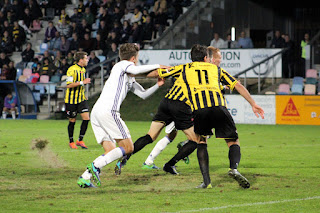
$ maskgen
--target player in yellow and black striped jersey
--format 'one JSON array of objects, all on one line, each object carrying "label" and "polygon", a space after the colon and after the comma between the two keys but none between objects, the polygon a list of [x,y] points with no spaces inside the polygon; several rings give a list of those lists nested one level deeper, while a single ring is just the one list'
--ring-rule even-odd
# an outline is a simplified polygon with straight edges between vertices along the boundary
[{"label": "player in yellow and black striped jersey", "polygon": [[[77,149],[77,146],[87,149],[87,146],[83,143],[83,138],[86,132],[89,121],[90,120],[89,115],[89,109],[85,95],[85,86],[83,85],[90,83],[91,79],[85,77],[86,70],[85,68],[88,63],[88,56],[86,52],[80,52],[75,53],[74,57],[76,62],[74,65],[70,66],[67,72],[67,89],[65,95],[65,100],[67,115],[69,119],[68,131],[69,139],[69,146],[73,149]],[[79,112],[81,116],[83,121],[82,122],[78,141],[75,143],[73,139],[74,128],[76,120],[76,117]]]},{"label": "player in yellow and black striped jersey", "polygon": [[[159,70],[159,77],[175,76],[180,73],[176,83],[186,95],[194,111],[194,124],[195,132],[199,135],[212,135],[212,128],[215,128],[216,138],[225,138],[229,148],[230,170],[228,174],[237,180],[240,185],[244,188],[250,188],[249,181],[237,171],[237,167],[240,161],[240,149],[237,131],[232,117],[226,107],[226,103],[222,93],[220,83],[226,85],[231,89],[236,88],[239,93],[250,103],[255,114],[258,116],[258,113],[263,118],[264,114],[263,109],[255,103],[249,93],[245,88],[223,69],[219,67],[221,60],[220,50],[212,47],[207,48],[200,45],[194,45],[191,51],[192,60],[199,62],[174,67],[167,71]],[[208,155],[207,150],[206,137],[200,137],[202,138],[197,147],[197,154],[200,167],[203,177],[203,182],[198,188],[212,188],[209,174]],[[192,145],[183,145],[189,153],[192,153]],[[182,154],[182,149],[175,155]],[[169,91],[172,95],[174,98],[174,91]],[[205,61],[212,63],[211,65],[204,62]],[[172,163],[173,157],[168,163]]]}]

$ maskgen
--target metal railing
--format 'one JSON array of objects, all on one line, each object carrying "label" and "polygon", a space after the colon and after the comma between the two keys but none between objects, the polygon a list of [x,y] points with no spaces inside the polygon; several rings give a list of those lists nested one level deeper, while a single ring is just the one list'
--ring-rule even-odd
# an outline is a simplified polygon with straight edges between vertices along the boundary
[{"label": "metal railing", "polygon": [[266,62],[270,60],[272,60],[272,65],[273,63],[272,69],[270,69],[264,74],[265,76],[262,80],[264,80],[266,79],[268,74],[272,71],[272,85],[274,85],[275,81],[275,76],[276,78],[275,71],[275,67],[274,58],[279,55],[281,54],[282,55],[286,50],[287,52],[288,48],[286,48],[272,55],[248,68],[234,75],[235,78],[238,78],[239,76],[244,74],[244,87],[247,87],[247,73],[257,67],[258,67],[258,93],[259,95],[261,91],[261,65]]}]

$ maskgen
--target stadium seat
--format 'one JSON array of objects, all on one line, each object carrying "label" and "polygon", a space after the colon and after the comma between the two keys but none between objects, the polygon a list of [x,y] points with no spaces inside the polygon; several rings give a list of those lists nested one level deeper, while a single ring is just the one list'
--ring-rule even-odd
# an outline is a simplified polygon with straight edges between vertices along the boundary
[{"label": "stadium seat", "polygon": [[40,54],[42,54],[47,50],[48,50],[49,47],[47,43],[41,43],[40,46]]},{"label": "stadium seat", "polygon": [[96,56],[99,58],[100,62],[102,62],[106,60],[106,57],[102,55],[98,55],[100,56]]},{"label": "stadium seat", "polygon": [[285,83],[281,84],[280,84],[278,88],[278,94],[281,95],[286,95],[290,94],[290,85]]},{"label": "stadium seat", "polygon": [[304,78],[302,77],[297,76],[293,78],[293,84],[299,83],[297,84],[303,84],[304,80]]},{"label": "stadium seat", "polygon": [[308,77],[307,79],[306,77],[306,84],[312,84],[316,85],[317,81],[317,79],[312,77]]},{"label": "stadium seat", "polygon": [[32,70],[29,68],[24,68],[23,71],[23,75],[27,77],[28,79],[32,74]]},{"label": "stadium seat", "polygon": [[20,77],[19,75],[18,81],[20,81],[26,83],[28,78],[27,76],[21,75]]},{"label": "stadium seat", "polygon": [[306,74],[306,78],[318,78],[317,74],[317,70],[315,69],[307,69]]},{"label": "stadium seat", "polygon": [[16,79],[17,81],[22,74],[23,76],[23,69],[18,68],[17,70]]},{"label": "stadium seat", "polygon": [[34,63],[35,62],[28,62],[25,68],[32,69],[32,67]]},{"label": "stadium seat", "polygon": [[320,94],[320,82],[319,80],[317,88],[318,94],[319,96]]},{"label": "stadium seat", "polygon": [[293,95],[302,95],[303,93],[303,84],[293,84],[291,88],[291,91]]},{"label": "stadium seat", "polygon": [[58,75],[53,75],[50,80],[50,82],[56,83],[60,82],[60,76]]},{"label": "stadium seat", "polygon": [[50,78],[49,75],[41,75],[40,78],[40,83],[48,83]]},{"label": "stadium seat", "polygon": [[316,93],[316,85],[314,84],[305,84],[304,93],[306,95],[315,95]]}]

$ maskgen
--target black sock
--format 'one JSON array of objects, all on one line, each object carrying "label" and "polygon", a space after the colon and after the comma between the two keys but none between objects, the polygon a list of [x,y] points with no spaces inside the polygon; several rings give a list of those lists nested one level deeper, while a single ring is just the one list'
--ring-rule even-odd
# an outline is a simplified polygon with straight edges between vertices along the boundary
[{"label": "black sock", "polygon": [[136,140],[136,142],[134,144],[134,150],[132,154],[134,154],[142,149],[147,145],[153,142],[153,140],[150,135],[146,134],[148,135],[143,136]]},{"label": "black sock", "polygon": [[209,173],[209,158],[207,148],[207,144],[198,144],[197,147],[197,155],[200,168],[203,177],[203,181],[205,185],[209,185],[211,182],[210,176]]},{"label": "black sock", "polygon": [[197,147],[197,143],[193,141],[189,140],[188,143],[187,143],[179,149],[177,154],[169,161],[168,160],[168,165],[173,166],[179,161],[184,158],[190,155]]},{"label": "black sock", "polygon": [[233,145],[231,145],[229,149],[229,155],[228,155],[230,162],[230,169],[237,169],[238,166],[241,158],[240,146],[235,144]]},{"label": "black sock", "polygon": [[69,143],[70,143],[74,142],[73,137],[74,130],[75,122],[70,122],[69,120],[68,131],[69,139]]},{"label": "black sock", "polygon": [[79,141],[82,141],[86,132],[89,121],[90,120],[83,120],[81,125],[80,130]]}]

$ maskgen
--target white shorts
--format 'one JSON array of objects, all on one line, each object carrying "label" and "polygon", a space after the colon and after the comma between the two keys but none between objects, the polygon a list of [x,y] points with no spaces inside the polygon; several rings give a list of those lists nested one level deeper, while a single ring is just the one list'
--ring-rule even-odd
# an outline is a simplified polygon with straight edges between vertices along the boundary
[{"label": "white shorts", "polygon": [[175,131],[175,124],[173,120],[171,123],[167,125],[165,129],[165,133],[168,134],[172,132],[174,129]]},{"label": "white shorts", "polygon": [[115,139],[122,139],[131,138],[130,132],[125,123],[121,118],[119,112],[111,111],[107,112],[105,111],[103,112],[96,109],[93,109],[91,113],[91,125],[95,136],[97,141],[100,145],[103,141],[111,141],[115,143]]}]

